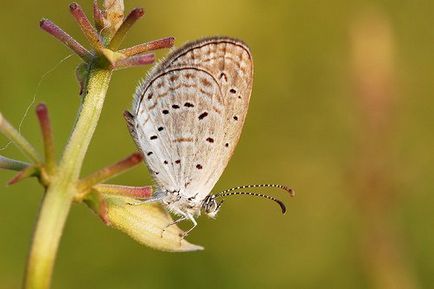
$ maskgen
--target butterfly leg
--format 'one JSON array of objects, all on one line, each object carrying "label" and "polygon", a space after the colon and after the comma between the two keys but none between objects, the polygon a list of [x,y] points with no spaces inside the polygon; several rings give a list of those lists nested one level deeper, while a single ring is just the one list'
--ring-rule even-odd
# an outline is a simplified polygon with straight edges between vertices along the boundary
[{"label": "butterfly leg", "polygon": [[128,202],[128,205],[132,205],[135,206],[144,204],[149,203],[158,202],[162,200],[164,198],[159,196],[160,197],[152,197],[148,199],[144,200],[138,200],[130,202]]},{"label": "butterfly leg", "polygon": [[176,220],[170,223],[164,227],[161,233],[161,238],[162,238],[164,233],[167,229],[167,228],[180,222],[187,219],[187,216],[184,215],[182,216]]},{"label": "butterfly leg", "polygon": [[186,218],[188,218],[193,224],[193,226],[183,234],[183,238],[184,238],[197,226],[197,222],[191,214],[187,214]]}]

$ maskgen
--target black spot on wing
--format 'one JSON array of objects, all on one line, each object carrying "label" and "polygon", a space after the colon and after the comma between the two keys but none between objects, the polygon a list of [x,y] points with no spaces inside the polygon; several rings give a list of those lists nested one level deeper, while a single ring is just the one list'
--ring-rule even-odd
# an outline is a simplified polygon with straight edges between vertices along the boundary
[{"label": "black spot on wing", "polygon": [[206,112],[203,112],[203,113],[199,115],[198,119],[201,120],[205,118],[207,115],[208,117],[208,112],[204,111]]}]

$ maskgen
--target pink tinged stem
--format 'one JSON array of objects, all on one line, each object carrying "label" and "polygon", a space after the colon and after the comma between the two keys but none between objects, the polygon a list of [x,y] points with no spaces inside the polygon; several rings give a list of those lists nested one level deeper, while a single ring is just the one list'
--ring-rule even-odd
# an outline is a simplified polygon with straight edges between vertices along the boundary
[{"label": "pink tinged stem", "polygon": [[140,163],[143,159],[143,155],[137,152],[124,159],[110,166],[104,168],[97,171],[85,178],[80,181],[79,185],[79,189],[81,192],[90,190],[90,188],[97,184],[107,180],[115,176],[120,174],[133,167]]},{"label": "pink tinged stem", "polygon": [[135,55],[119,61],[115,63],[114,68],[115,69],[123,69],[131,67],[145,65],[153,63],[155,60],[155,55],[153,54],[144,54],[142,55]]},{"label": "pink tinged stem", "polygon": [[99,50],[103,48],[103,44],[101,39],[99,35],[95,29],[92,25],[82,9],[78,4],[74,2],[74,3],[70,4],[70,11],[73,16],[76,20],[85,36],[91,44],[96,50]]},{"label": "pink tinged stem", "polygon": [[114,35],[108,47],[112,50],[116,50],[118,49],[127,33],[137,20],[141,18],[144,14],[144,10],[141,8],[135,8],[135,9],[131,11]]},{"label": "pink tinged stem", "polygon": [[93,10],[95,25],[98,31],[101,31],[104,27],[104,15],[101,9],[99,8],[97,0],[95,0],[93,4]]},{"label": "pink tinged stem", "polygon": [[25,169],[30,166],[30,164],[16,160],[0,156],[0,168],[3,169],[11,170],[16,171],[21,171]]},{"label": "pink tinged stem", "polygon": [[47,32],[53,36],[69,48],[74,52],[86,62],[90,61],[92,57],[91,53],[78,42],[65,32],[59,27],[51,21],[43,18],[40,22],[40,27]]},{"label": "pink tinged stem", "polygon": [[170,48],[173,46],[175,39],[174,37],[168,37],[157,40],[156,40],[141,44],[128,48],[118,51],[126,56],[132,56],[144,53],[145,52],[161,49],[166,48]]},{"label": "pink tinged stem", "polygon": [[37,106],[36,111],[39,121],[43,138],[46,166],[49,173],[53,173],[56,165],[55,160],[55,152],[53,136],[51,124],[49,117],[47,106],[42,103]]},{"label": "pink tinged stem", "polygon": [[125,186],[109,184],[98,184],[93,187],[94,190],[100,193],[113,195],[124,196],[133,198],[142,199],[149,198],[152,194],[152,186],[135,187],[131,186]]},{"label": "pink tinged stem", "polygon": [[28,167],[21,171],[7,183],[10,185],[13,185],[26,178],[38,175],[40,171],[38,170],[40,169],[34,166],[28,166]]}]

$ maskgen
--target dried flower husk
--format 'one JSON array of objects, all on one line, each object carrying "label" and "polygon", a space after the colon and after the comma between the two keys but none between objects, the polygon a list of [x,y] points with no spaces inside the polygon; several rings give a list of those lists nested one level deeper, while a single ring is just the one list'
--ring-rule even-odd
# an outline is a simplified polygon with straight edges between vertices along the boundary
[{"label": "dried flower husk", "polygon": [[97,212],[106,224],[119,230],[125,233],[135,240],[144,245],[158,250],[172,252],[185,252],[201,250],[204,248],[190,243],[182,237],[184,233],[178,226],[174,225],[167,227],[173,220],[170,214],[157,203],[153,203],[138,205],[130,205],[129,202],[134,202],[134,199],[123,197],[100,194],[93,194],[92,198],[87,198],[86,203]]}]

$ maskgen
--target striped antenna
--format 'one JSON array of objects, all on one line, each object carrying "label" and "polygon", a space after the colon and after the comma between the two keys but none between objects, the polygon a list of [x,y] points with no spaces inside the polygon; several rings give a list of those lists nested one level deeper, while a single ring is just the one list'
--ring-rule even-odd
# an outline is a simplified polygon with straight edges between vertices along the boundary
[{"label": "striped antenna", "polygon": [[282,211],[282,215],[286,213],[286,208],[283,202],[273,197],[266,195],[258,193],[246,192],[227,192],[225,193],[221,193],[214,195],[216,198],[223,197],[238,195],[247,195],[251,196],[260,197],[271,200],[277,203],[280,207]]},{"label": "striped antenna", "polygon": [[249,188],[264,188],[262,187],[271,188],[276,188],[281,189],[288,192],[289,193],[291,197],[295,196],[295,191],[285,185],[273,184],[253,184],[249,185],[244,185],[231,188],[218,193],[216,195],[224,194],[237,190]]}]

